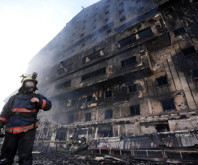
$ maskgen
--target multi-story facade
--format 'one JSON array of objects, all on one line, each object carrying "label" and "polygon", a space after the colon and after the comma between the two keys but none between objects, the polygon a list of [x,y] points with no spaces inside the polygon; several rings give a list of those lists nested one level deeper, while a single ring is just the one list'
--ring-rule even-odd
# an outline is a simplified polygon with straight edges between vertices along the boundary
[{"label": "multi-story facade", "polygon": [[[78,137],[86,137],[89,141],[106,137],[141,137],[145,135],[151,135],[163,132],[170,133],[174,133],[196,131],[198,128],[198,56],[197,52],[198,46],[198,5],[197,1],[155,0],[103,0],[84,9],[69,22],[67,24],[60,33],[35,56],[30,63],[29,72],[36,71],[39,73],[39,90],[53,100],[53,109],[48,113],[47,117],[48,121],[42,122],[38,133],[37,140],[41,139],[52,140],[59,136],[57,132],[61,129],[64,140],[68,139],[70,135]],[[186,142],[186,146],[191,146],[197,143],[196,137],[197,133],[190,134],[191,144]],[[169,139],[169,144],[164,145],[174,146],[174,140]],[[150,144],[148,148],[153,147],[153,142],[149,141]],[[185,145],[182,141],[180,147]],[[41,112],[40,116],[44,116]]]}]

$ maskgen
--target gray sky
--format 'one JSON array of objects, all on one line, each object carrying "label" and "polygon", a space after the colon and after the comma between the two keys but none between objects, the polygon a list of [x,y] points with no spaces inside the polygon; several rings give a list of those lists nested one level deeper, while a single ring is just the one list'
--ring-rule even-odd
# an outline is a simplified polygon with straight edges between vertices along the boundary
[{"label": "gray sky", "polygon": [[100,0],[33,0],[0,0],[0,58],[1,56],[0,65],[1,84],[0,87],[0,112],[4,104],[3,100],[10,94],[20,87],[20,83],[21,79],[18,77],[25,72],[28,66],[28,63],[35,54],[41,49],[61,31],[68,21],[69,21],[78,13],[82,10],[82,6],[87,7]]}]

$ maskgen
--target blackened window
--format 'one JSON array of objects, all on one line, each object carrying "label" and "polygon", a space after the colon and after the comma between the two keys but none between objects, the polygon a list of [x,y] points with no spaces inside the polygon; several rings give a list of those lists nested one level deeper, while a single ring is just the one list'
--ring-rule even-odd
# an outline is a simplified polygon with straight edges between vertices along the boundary
[{"label": "blackened window", "polygon": [[123,16],[120,18],[120,22],[124,21],[126,18],[127,17]]},{"label": "blackened window", "polygon": [[56,86],[58,90],[59,89],[64,88],[69,88],[71,85],[71,80],[70,80],[68,81],[67,81]]},{"label": "blackened window", "polygon": [[95,99],[92,95],[88,95],[90,96],[87,96],[87,102],[94,101]]},{"label": "blackened window", "polygon": [[58,85],[55,87],[58,89],[64,88],[65,84],[63,83]]},{"label": "blackened window", "polygon": [[185,30],[182,26],[181,28],[175,29],[174,32],[175,36],[181,35],[187,32]]},{"label": "blackened window", "polygon": [[65,88],[67,88],[71,86],[71,80],[67,81],[65,83]]},{"label": "blackened window", "polygon": [[127,87],[129,87],[129,91],[130,93],[133,92],[137,92],[138,88],[137,89],[137,84],[132,84]]},{"label": "blackened window", "polygon": [[121,62],[121,67],[125,67],[130,66],[136,64],[136,56],[133,56],[133,57],[126,59],[122,61]]},{"label": "blackened window", "polygon": [[112,96],[112,91],[110,90],[108,91],[106,91],[105,94],[105,98],[113,97]]},{"label": "blackened window", "polygon": [[145,29],[142,31],[138,33],[139,38],[143,38],[148,36],[154,33],[152,32],[151,28],[146,28],[148,29]]},{"label": "blackened window", "polygon": [[125,46],[132,43],[136,41],[136,36],[134,35],[132,35],[119,41],[118,42],[121,47]]},{"label": "blackened window", "polygon": [[196,51],[194,47],[195,46],[193,46],[183,49],[182,50],[182,51],[184,55],[185,56],[186,56],[196,53]]},{"label": "blackened window", "polygon": [[103,50],[98,50],[100,51],[97,51],[87,56],[82,58],[82,62],[85,63],[98,58],[102,56],[103,54],[104,56],[104,54]]},{"label": "blackened window", "polygon": [[164,100],[161,101],[162,105],[164,111],[171,110],[175,109],[175,105],[174,100],[173,98]]},{"label": "blackened window", "polygon": [[74,115],[70,115],[69,118],[69,123],[73,123],[74,121]]},{"label": "blackened window", "polygon": [[105,113],[105,119],[111,119],[113,115],[113,114],[112,110],[106,110]]},{"label": "blackened window", "polygon": [[80,37],[83,37],[84,35],[85,34],[81,34]]},{"label": "blackened window", "polygon": [[67,132],[65,127],[64,129],[63,126],[60,128],[59,128],[56,134],[56,136],[55,140],[57,140],[57,139],[61,141],[61,140],[65,140]]},{"label": "blackened window", "polygon": [[67,71],[70,71],[72,69],[72,65],[74,64],[68,64],[68,65],[64,67]]},{"label": "blackened window", "polygon": [[77,129],[77,133],[78,135],[87,134],[87,129]]},{"label": "blackened window", "polygon": [[86,113],[85,116],[85,121],[91,121],[91,113]]},{"label": "blackened window", "polygon": [[73,63],[72,65],[72,63],[68,63],[67,60],[65,61],[60,62],[60,64],[64,69],[64,71],[70,71],[72,68]]},{"label": "blackened window", "polygon": [[62,68],[58,70],[57,73],[59,75],[60,75],[62,74],[66,71]]},{"label": "blackened window", "polygon": [[161,76],[163,77],[156,78],[157,84],[159,86],[167,85],[168,83],[167,76]]},{"label": "blackened window", "polygon": [[167,124],[157,124],[155,127],[158,133],[159,132],[169,132],[170,130],[169,125]]},{"label": "blackened window", "polygon": [[131,106],[130,109],[130,115],[133,116],[140,115],[140,105],[139,104],[137,105]]},{"label": "blackened window", "polygon": [[113,136],[113,132],[112,125],[108,125],[110,124],[104,126],[100,126],[98,129],[98,134],[99,134],[103,137],[112,137]]},{"label": "blackened window", "polygon": [[88,79],[96,77],[102,75],[106,73],[106,68],[102,68],[102,69],[97,70],[93,72],[86,74],[82,76],[82,81],[84,81]]}]

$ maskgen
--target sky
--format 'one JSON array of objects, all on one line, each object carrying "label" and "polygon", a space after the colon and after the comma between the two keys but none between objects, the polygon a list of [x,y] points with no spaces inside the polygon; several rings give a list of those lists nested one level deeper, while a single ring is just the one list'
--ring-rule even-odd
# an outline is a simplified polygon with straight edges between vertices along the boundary
[{"label": "sky", "polygon": [[85,8],[99,1],[100,0],[34,0],[0,0],[0,74],[1,78],[0,89],[0,112],[4,105],[4,100],[11,94],[17,90],[21,85],[21,80],[20,76],[25,72],[28,67],[28,63],[33,57],[37,53],[49,42],[65,27],[66,23],[72,19],[75,15],[81,11],[83,7]]}]

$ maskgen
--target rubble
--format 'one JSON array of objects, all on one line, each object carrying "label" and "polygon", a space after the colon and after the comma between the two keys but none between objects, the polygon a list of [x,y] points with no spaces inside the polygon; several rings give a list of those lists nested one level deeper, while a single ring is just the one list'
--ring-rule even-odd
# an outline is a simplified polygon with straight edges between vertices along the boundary
[{"label": "rubble", "polygon": [[107,155],[88,155],[84,156],[78,155],[69,155],[63,154],[62,152],[60,153],[34,153],[33,156],[33,165],[145,165],[164,164],[166,163],[158,162],[157,164],[157,162],[138,160],[133,160],[122,158],[115,157]]}]

